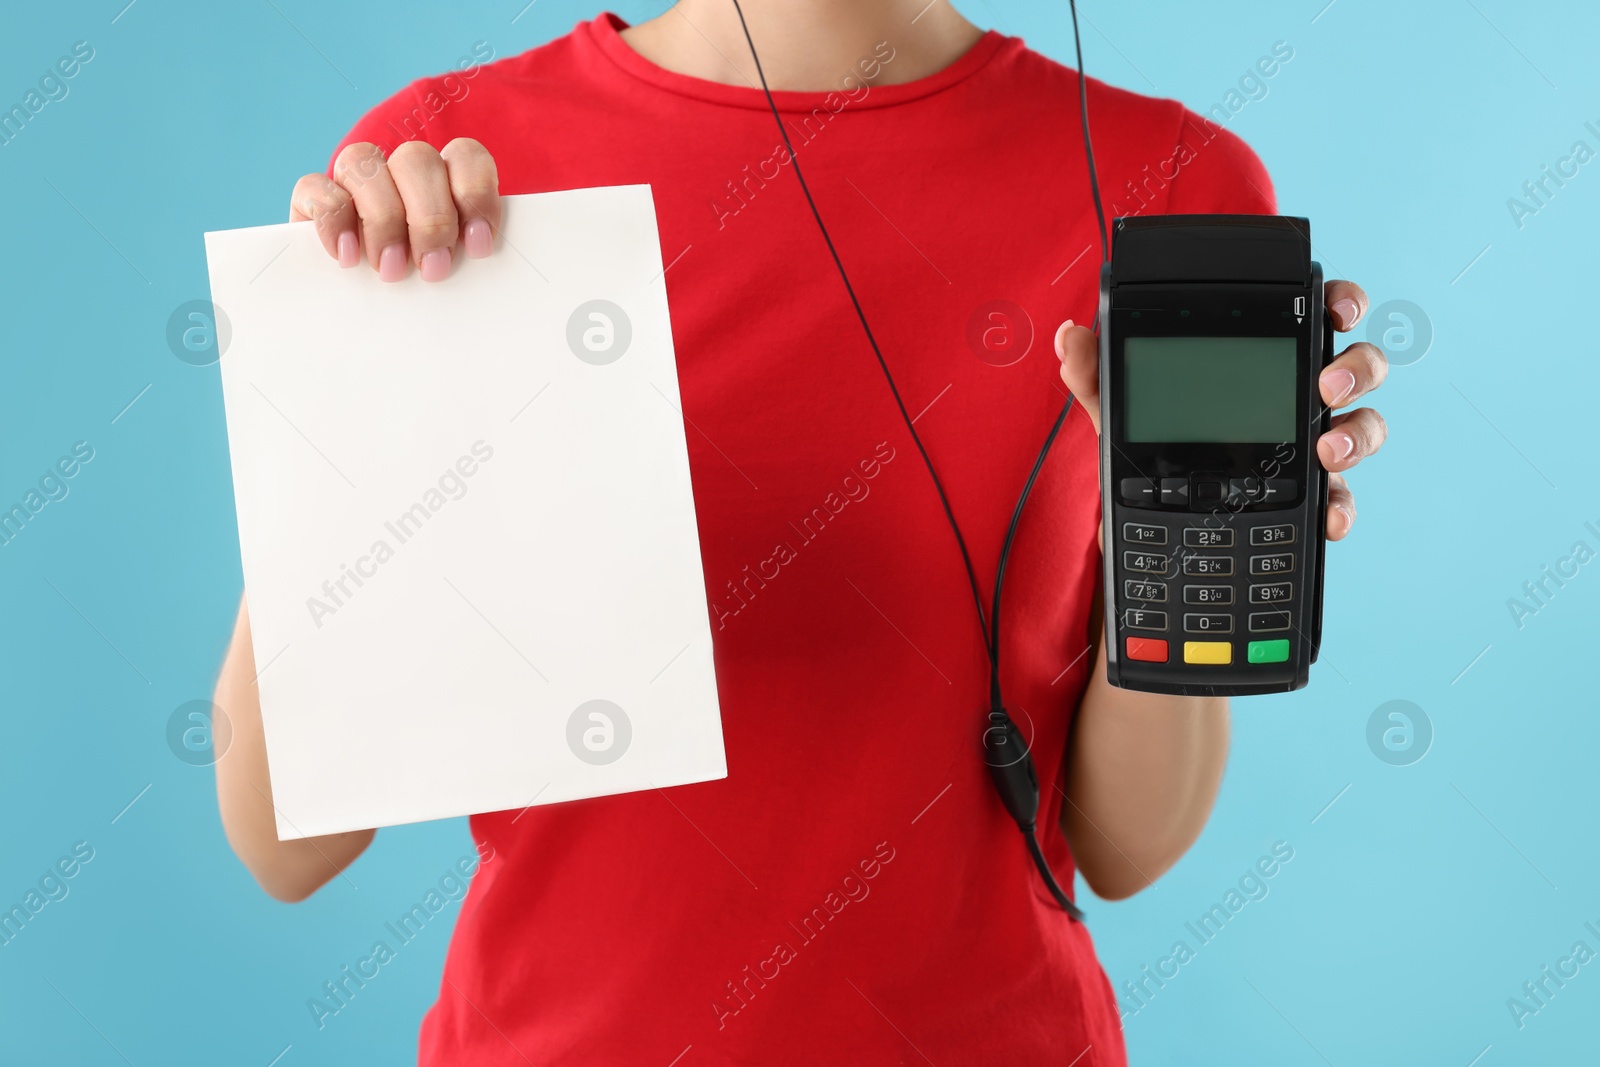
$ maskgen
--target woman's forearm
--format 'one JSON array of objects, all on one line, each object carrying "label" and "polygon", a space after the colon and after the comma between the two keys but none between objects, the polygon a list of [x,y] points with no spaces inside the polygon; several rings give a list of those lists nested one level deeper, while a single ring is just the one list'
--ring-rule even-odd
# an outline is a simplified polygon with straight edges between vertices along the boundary
[{"label": "woman's forearm", "polygon": [[1105,648],[1102,644],[1078,713],[1068,757],[1068,772],[1061,826],[1072,847],[1076,865],[1098,897],[1123,899],[1145,888],[1180,859],[1197,838],[1209,818],[1220,784],[1228,750],[1229,706],[1226,698],[1182,697],[1151,694],[1113,687],[1106,680]]},{"label": "woman's forearm", "polygon": [[218,683],[214,702],[224,713],[216,718],[214,743],[221,755],[216,764],[218,798],[223,826],[230,845],[261,886],[278,900],[293,901],[305,898],[355,860],[373,839],[374,830],[279,842],[259,703],[247,605],[242,603],[235,631]]}]

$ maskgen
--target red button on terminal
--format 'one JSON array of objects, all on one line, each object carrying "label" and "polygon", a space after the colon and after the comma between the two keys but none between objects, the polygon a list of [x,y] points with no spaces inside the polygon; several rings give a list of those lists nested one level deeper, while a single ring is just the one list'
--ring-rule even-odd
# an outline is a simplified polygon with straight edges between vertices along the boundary
[{"label": "red button on terminal", "polygon": [[1168,662],[1168,642],[1163,639],[1128,637],[1126,641],[1126,654],[1128,659],[1133,661],[1163,663]]}]

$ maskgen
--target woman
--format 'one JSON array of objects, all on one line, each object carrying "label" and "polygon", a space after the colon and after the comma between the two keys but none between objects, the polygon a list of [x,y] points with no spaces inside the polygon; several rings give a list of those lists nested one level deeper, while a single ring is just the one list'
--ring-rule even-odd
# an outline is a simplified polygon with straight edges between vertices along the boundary
[{"label": "woman", "polygon": [[[1068,388],[1080,402],[1043,470],[1010,560],[1004,671],[1010,705],[1029,735],[1044,791],[1043,848],[1064,885],[1077,871],[1101,898],[1126,898],[1166,871],[1193,843],[1210,813],[1226,759],[1228,702],[1111,689],[1092,616],[1098,575],[1097,374],[1091,332],[1100,252],[1078,117],[1078,75],[962,18],[946,0],[746,0],[744,14],[794,150],[781,141],[731,0],[687,0],[636,28],[604,15],[538,50],[412,85],[358,122],[329,169],[295,185],[290,218],[314,221],[331,256],[345,267],[447,285],[454,257],[518,254],[538,263],[538,247],[495,250],[499,194],[649,182],[657,204],[710,604],[729,769],[726,781],[474,817],[482,865],[459,918],[438,1001],[421,1028],[423,1064],[1124,1063],[1117,1007],[1086,930],[1051,899],[977,757],[987,670],[964,571],[932,485],[891,399],[791,170],[797,156],[983,576],[992,573],[1017,491]],[[1238,138],[1177,105],[1089,83],[1098,173],[1112,213],[1273,212],[1272,188],[1260,163]],[[358,857],[374,833],[277,842],[244,607],[216,695],[236,731],[218,770],[220,803],[231,844],[270,894],[301,900]],[[1341,473],[1382,444],[1382,419],[1363,408],[1336,417],[1318,452],[1333,476],[1327,536],[1345,537],[1355,516]],[[1382,382],[1382,354],[1356,343],[1321,375],[1325,401],[1342,407]],[[1358,286],[1334,281],[1327,294],[1337,327],[1349,331],[1368,306]],[[1036,331],[1057,322],[1054,360]]]}]

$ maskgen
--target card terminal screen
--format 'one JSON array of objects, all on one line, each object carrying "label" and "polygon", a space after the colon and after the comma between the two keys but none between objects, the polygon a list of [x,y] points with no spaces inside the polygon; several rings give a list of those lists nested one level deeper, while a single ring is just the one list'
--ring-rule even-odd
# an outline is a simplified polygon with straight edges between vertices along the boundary
[{"label": "card terminal screen", "polygon": [[1124,438],[1131,442],[1278,443],[1296,440],[1297,339],[1293,337],[1137,336],[1124,338]]}]

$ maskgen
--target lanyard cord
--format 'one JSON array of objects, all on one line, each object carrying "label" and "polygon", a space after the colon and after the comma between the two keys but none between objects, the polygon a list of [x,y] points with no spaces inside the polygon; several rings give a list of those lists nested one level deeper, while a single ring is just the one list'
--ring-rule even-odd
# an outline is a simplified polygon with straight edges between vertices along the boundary
[{"label": "lanyard cord", "polygon": [[799,159],[769,88],[738,0],[733,0],[765,96],[778,127],[799,184],[836,267],[874,355],[887,382],[897,408],[932,480],[949,526],[955,537],[969,583],[986,650],[994,657],[979,586],[969,552],[940,478],[910,416],[836,248],[828,232],[802,172]]},{"label": "lanyard cord", "polygon": [[[1022,514],[1044,462],[1072,406],[1074,399],[1070,393],[1061,411],[1049,432],[1020,494],[1001,550],[993,592],[988,643],[991,661],[990,703],[992,711],[1004,709],[1000,683],[1000,640],[1001,596],[1004,578],[1012,544],[1020,524]],[[1083,58],[1075,0],[1069,0],[1078,71],[1080,112],[1088,174],[1102,252],[1102,264],[1110,260],[1107,232],[1089,128],[1087,85],[1083,73]],[[1098,333],[1098,308],[1092,328]]]},{"label": "lanyard cord", "polygon": [[[940,477],[918,433],[803,174],[800,162],[766,79],[739,0],[732,0],[767,102],[778,128],[799,184],[904,423],[929,474],[962,559],[989,662],[990,713],[984,737],[985,755],[1004,803],[1024,835],[1031,856],[1053,898],[1071,916],[1081,922],[1084,916],[1057,881],[1042,851],[1035,826],[1040,794],[1028,744],[1004,708],[1000,677],[1000,627],[1001,595],[1009,555],[1027,502],[1046,459],[1074,403],[1069,393],[1039,452],[1015,505],[998,560],[990,613],[986,616],[972,559]],[[1088,125],[1087,88],[1082,72],[1082,54],[1075,0],[1069,0],[1079,72],[1079,100],[1088,170],[1104,263],[1109,257],[1105,222]]]}]

